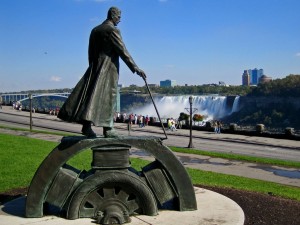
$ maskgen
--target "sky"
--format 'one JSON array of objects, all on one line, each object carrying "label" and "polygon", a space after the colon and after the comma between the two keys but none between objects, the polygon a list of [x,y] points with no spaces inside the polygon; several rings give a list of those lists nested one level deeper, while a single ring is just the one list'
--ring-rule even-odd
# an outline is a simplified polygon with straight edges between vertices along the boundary
[{"label": "sky", "polygon": [[[112,5],[121,9],[122,17],[119,26],[123,40],[129,52],[138,66],[146,72],[148,84],[157,84],[166,79],[175,80],[178,85],[198,85],[222,82],[231,85],[241,85],[243,71],[247,69],[263,69],[265,75],[270,76],[274,79],[283,78],[290,74],[300,74],[300,0],[138,0],[1,0],[0,7],[0,92],[15,92],[28,90],[73,88],[88,67],[88,42],[91,29],[104,21],[108,10]],[[144,82],[140,77],[130,71],[122,61],[120,65],[120,74],[119,83],[128,86],[132,84],[143,86]]]}]

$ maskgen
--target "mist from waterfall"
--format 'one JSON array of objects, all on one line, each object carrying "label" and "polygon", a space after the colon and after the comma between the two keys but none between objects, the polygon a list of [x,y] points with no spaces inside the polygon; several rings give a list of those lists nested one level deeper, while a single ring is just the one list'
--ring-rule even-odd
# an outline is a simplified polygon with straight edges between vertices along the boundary
[{"label": "mist from waterfall", "polygon": [[[198,109],[194,113],[200,114],[205,116],[206,118],[205,120],[219,119],[226,116],[231,114],[233,112],[238,109],[238,101],[234,103],[234,107],[229,109],[226,103],[226,96],[207,96],[201,95],[199,96],[193,96],[193,106],[192,104],[193,109]],[[154,100],[161,118],[178,118],[181,112],[189,114],[188,110],[190,109],[189,96],[172,96],[158,97],[154,98]],[[130,113],[152,117],[157,117],[157,115],[153,104],[144,105],[146,106],[131,109]]]}]

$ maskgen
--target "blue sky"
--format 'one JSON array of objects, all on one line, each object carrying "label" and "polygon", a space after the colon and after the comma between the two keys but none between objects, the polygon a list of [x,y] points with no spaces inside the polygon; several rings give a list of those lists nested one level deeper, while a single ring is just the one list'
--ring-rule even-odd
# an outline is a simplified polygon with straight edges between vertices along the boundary
[{"label": "blue sky", "polygon": [[[223,81],[228,84],[240,85],[243,70],[256,68],[263,69],[265,74],[274,78],[282,78],[290,74],[300,74],[300,0],[294,0],[115,0],[1,0],[0,8],[0,92],[24,91],[28,90],[66,88],[73,88],[88,67],[87,52],[89,35],[92,28],[105,20],[109,6],[118,6],[122,11],[122,22],[118,25],[127,48],[139,67],[145,71],[148,77],[148,83],[157,83],[167,79],[176,80],[178,85],[198,85]],[[127,86],[131,84],[143,85],[142,78],[132,74],[125,64],[121,62],[120,77],[119,82]]]}]

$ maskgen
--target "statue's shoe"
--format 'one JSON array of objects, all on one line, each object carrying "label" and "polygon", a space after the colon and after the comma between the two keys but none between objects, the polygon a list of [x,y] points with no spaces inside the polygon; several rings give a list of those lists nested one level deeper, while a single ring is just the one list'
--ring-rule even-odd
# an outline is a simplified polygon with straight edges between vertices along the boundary
[{"label": "statue's shoe", "polygon": [[95,132],[89,127],[89,128],[84,129],[83,127],[82,132],[82,134],[89,138],[96,138],[97,136]]},{"label": "statue's shoe", "polygon": [[103,134],[105,138],[114,138],[118,137],[118,135],[114,128],[107,127],[103,127]]}]

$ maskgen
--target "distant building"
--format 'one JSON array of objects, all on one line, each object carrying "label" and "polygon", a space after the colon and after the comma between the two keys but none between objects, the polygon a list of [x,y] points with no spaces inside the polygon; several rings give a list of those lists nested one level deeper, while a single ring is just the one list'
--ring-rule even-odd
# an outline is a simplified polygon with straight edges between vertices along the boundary
[{"label": "distant building", "polygon": [[242,85],[245,86],[249,86],[250,84],[250,76],[248,70],[244,70],[244,72],[242,76]]},{"label": "distant building", "polygon": [[163,87],[172,87],[176,86],[176,81],[174,80],[166,80],[164,81],[160,81],[160,86]]},{"label": "distant building", "polygon": [[223,81],[219,81],[219,86],[229,86]]},{"label": "distant building", "polygon": [[265,75],[262,75],[259,80],[259,83],[266,83],[272,81],[272,77],[269,77]]},{"label": "distant building", "polygon": [[253,85],[257,85],[259,82],[260,77],[261,77],[264,73],[263,69],[259,69],[255,68],[256,69],[248,69],[248,72],[250,76],[250,84]]},{"label": "distant building", "polygon": [[129,91],[129,93],[134,94],[140,94],[141,92],[142,91],[134,90],[133,91]]}]

